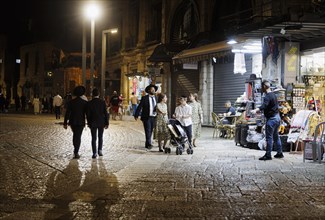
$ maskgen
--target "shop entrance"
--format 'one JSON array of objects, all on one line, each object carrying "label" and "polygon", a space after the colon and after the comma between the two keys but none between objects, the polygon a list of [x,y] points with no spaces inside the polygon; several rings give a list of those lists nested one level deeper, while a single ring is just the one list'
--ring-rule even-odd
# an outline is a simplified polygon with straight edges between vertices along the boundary
[{"label": "shop entrance", "polygon": [[229,63],[217,64],[214,65],[214,75],[213,80],[214,78],[213,93],[213,112],[218,113],[224,113],[225,111],[224,103],[228,100],[230,100],[233,106],[238,97],[242,95],[245,91],[245,80],[249,77],[252,72],[252,63],[251,59],[246,59],[246,69],[248,71],[244,74],[233,74],[234,66],[234,62]]}]

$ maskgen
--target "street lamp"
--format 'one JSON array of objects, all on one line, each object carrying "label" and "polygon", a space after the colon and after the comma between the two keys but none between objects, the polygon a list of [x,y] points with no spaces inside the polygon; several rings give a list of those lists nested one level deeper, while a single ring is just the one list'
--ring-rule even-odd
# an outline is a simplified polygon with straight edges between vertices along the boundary
[{"label": "street lamp", "polygon": [[[94,82],[93,76],[94,74],[94,49],[95,31],[95,20],[99,15],[99,8],[94,4],[90,4],[85,7],[85,12],[87,17],[90,18],[91,22],[91,53],[90,74],[90,93],[91,93],[93,88]],[[86,40],[83,40],[83,60],[85,63],[84,58],[84,41]],[[83,80],[85,80],[85,75],[84,77],[85,71],[83,70]],[[83,62],[83,68],[85,64]],[[86,84],[85,81],[82,83]]]},{"label": "street lamp", "polygon": [[102,32],[102,55],[101,72],[101,93],[104,99],[105,97],[105,78],[106,60],[106,45],[107,39],[106,34],[110,34],[108,33],[114,34],[118,32],[118,29],[116,28],[112,29],[104,30]]},{"label": "street lamp", "polygon": [[82,40],[82,84],[86,89],[86,35],[85,20],[83,23],[82,37],[83,35]]}]

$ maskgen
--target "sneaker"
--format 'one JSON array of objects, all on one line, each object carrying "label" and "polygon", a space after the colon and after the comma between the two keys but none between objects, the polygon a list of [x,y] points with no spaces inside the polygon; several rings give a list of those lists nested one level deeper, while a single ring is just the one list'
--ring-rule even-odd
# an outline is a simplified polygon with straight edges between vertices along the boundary
[{"label": "sneaker", "polygon": [[93,154],[92,157],[94,160],[97,156],[97,154]]},{"label": "sneaker", "polygon": [[272,160],[272,157],[265,155],[262,157],[258,159],[260,160]]},{"label": "sneaker", "polygon": [[278,154],[274,155],[274,158],[283,158],[284,157],[283,153],[276,153]]},{"label": "sneaker", "polygon": [[103,156],[103,155],[102,151],[99,151],[98,154],[99,156]]},{"label": "sneaker", "polygon": [[153,145],[149,144],[147,147],[149,150],[152,149]]},{"label": "sneaker", "polygon": [[78,154],[74,154],[74,158],[73,156],[74,159],[79,159],[80,157],[80,155]]}]

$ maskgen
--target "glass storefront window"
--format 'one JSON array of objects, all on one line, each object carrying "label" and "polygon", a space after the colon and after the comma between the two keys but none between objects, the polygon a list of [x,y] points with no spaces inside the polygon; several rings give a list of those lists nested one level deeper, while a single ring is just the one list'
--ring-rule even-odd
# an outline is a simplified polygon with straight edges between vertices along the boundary
[{"label": "glass storefront window", "polygon": [[325,75],[325,46],[324,48],[320,48],[309,51],[303,52],[301,56],[301,75]]}]

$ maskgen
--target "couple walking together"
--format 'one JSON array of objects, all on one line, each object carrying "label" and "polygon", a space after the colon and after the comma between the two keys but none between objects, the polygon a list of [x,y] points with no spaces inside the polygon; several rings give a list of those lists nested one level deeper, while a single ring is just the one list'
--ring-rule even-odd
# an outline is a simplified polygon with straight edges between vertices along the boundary
[{"label": "couple walking together", "polygon": [[[73,134],[74,158],[79,159],[80,157],[79,152],[81,141],[81,136],[87,120],[87,124],[91,131],[92,141],[91,140],[92,148],[92,158],[97,158],[97,152],[99,156],[103,156],[102,150],[103,142],[103,131],[108,128],[109,124],[109,117],[107,112],[106,107],[105,101],[99,98],[99,92],[97,88],[94,88],[92,92],[93,96],[92,100],[89,102],[82,98],[85,93],[85,87],[81,86],[77,86],[74,91],[75,98],[71,100],[67,103],[67,107],[64,119],[64,128],[67,129],[68,125],[71,127]],[[98,135],[98,149],[96,145],[97,140]]]}]

